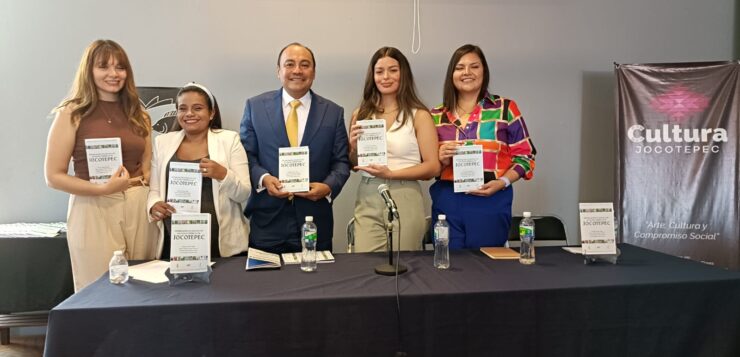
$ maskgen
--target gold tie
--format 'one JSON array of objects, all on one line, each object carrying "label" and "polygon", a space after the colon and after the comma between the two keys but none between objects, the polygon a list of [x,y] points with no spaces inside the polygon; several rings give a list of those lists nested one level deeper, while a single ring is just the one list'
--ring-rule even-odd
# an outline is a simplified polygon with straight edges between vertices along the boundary
[{"label": "gold tie", "polygon": [[301,105],[300,101],[296,99],[290,102],[291,109],[288,116],[286,123],[286,129],[289,141],[292,147],[296,147],[299,145],[298,134],[298,122],[297,107]]}]

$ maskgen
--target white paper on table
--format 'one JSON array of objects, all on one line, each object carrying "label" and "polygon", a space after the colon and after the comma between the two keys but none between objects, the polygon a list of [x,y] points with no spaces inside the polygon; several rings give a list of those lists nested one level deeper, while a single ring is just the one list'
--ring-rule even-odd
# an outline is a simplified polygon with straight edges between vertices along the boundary
[{"label": "white paper on table", "polygon": [[575,254],[582,254],[582,247],[578,246],[579,247],[562,247],[562,249],[570,253]]},{"label": "white paper on table", "polygon": [[110,178],[122,164],[122,158],[121,139],[116,137],[116,138],[85,139],[85,143],[89,177],[90,182],[98,184],[104,184],[108,182]]},{"label": "white paper on table", "polygon": [[[159,260],[154,260],[148,262],[132,266],[129,269],[129,274],[130,278],[151,283],[164,283],[169,281],[165,273],[170,266],[170,262]],[[211,262],[209,266],[213,266],[216,262]]]},{"label": "white paper on table", "polygon": [[614,227],[614,211],[612,201],[605,203],[579,203],[580,223],[581,239],[582,251],[584,255],[616,254],[616,243]]},{"label": "white paper on table", "polygon": [[372,164],[383,165],[387,165],[386,121],[382,119],[366,119],[357,121],[357,124],[361,126],[362,132],[357,140],[357,154],[358,166],[367,166]]},{"label": "white paper on table", "polygon": [[306,145],[299,147],[287,147],[279,148],[279,179],[283,187],[281,191],[288,192],[305,192],[309,191],[309,149]]},{"label": "white paper on table", "polygon": [[456,153],[453,157],[453,167],[454,189],[454,193],[466,192],[480,188],[484,184],[483,161],[483,150],[482,145],[468,145],[466,146],[458,146]]},{"label": "white paper on table", "polygon": [[165,261],[157,260],[152,261],[136,265],[129,267],[129,276],[133,279],[153,283],[163,283],[169,281],[165,273],[170,263]]},{"label": "white paper on table", "polygon": [[176,212],[181,213],[201,213],[201,193],[203,177],[198,163],[176,162],[170,162],[169,169],[169,176],[167,190],[167,202],[174,207]]},{"label": "white paper on table", "polygon": [[206,272],[210,259],[210,235],[211,215],[207,213],[174,213],[171,218],[171,237],[170,272],[174,274]]}]

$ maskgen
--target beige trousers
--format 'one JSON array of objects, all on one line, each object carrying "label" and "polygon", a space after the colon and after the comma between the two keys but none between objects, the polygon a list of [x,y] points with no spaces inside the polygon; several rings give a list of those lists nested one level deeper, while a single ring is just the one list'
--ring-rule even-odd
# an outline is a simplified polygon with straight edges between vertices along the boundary
[{"label": "beige trousers", "polygon": [[[384,202],[377,189],[379,185],[384,183],[389,186],[391,195],[398,208],[401,226],[400,246],[402,250],[420,250],[426,227],[423,199],[419,182],[413,181],[391,180],[363,177],[358,188],[354,214],[355,252],[382,252],[387,251],[387,235],[386,231],[387,217],[387,209]],[[394,219],[393,226],[393,242],[394,250],[397,251],[399,246],[399,221]]]},{"label": "beige trousers", "polygon": [[150,260],[155,258],[158,230],[156,225],[147,221],[146,205],[149,188],[144,186],[130,187],[125,192],[101,196],[70,196],[67,219],[67,236],[75,288],[75,293],[96,280],[108,270],[108,264],[115,250],[122,250],[129,260]]}]

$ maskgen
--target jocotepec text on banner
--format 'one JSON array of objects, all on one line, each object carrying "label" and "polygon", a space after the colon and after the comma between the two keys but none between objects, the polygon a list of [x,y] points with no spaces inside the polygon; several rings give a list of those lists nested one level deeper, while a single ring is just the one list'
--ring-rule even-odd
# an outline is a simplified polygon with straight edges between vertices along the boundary
[{"label": "jocotepec text on banner", "polygon": [[620,219],[622,241],[670,254],[730,269],[740,269],[740,241],[738,188],[740,176],[738,161],[738,147],[740,112],[740,62],[717,62],[664,64],[615,64],[617,103],[617,214]]}]

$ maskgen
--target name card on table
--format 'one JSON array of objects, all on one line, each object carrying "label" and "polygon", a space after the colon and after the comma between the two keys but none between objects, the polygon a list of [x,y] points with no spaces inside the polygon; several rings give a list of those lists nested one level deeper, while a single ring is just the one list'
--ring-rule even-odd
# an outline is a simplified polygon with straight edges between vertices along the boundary
[{"label": "name card on table", "polygon": [[108,182],[112,176],[122,164],[122,158],[121,139],[116,137],[116,138],[85,139],[86,154],[89,174],[89,181],[96,184],[104,184]]},{"label": "name card on table", "polygon": [[467,146],[458,146],[456,153],[453,157],[453,167],[454,189],[454,193],[466,192],[477,189],[484,184],[483,161],[483,149],[481,145],[471,145]]},{"label": "name card on table", "polygon": [[283,186],[282,190],[288,192],[305,192],[309,191],[309,149],[306,145],[301,147],[289,147],[279,148],[279,179]]},{"label": "name card on table", "polygon": [[357,141],[357,154],[358,166],[367,166],[372,164],[383,165],[387,165],[386,123],[384,119],[374,119],[370,120],[361,120],[356,123],[362,127],[362,132]]},{"label": "name card on table", "polygon": [[170,162],[169,167],[169,176],[167,190],[167,203],[173,206],[178,213],[201,213],[201,194],[203,177],[198,163],[174,162]]},{"label": "name card on table", "polygon": [[210,247],[211,215],[207,213],[174,213],[171,218],[171,237],[170,270],[170,274],[200,273],[208,271],[210,260]]},{"label": "name card on table", "polygon": [[614,211],[612,202],[606,203],[579,203],[581,242],[583,255],[604,255],[617,254],[614,224]]}]

